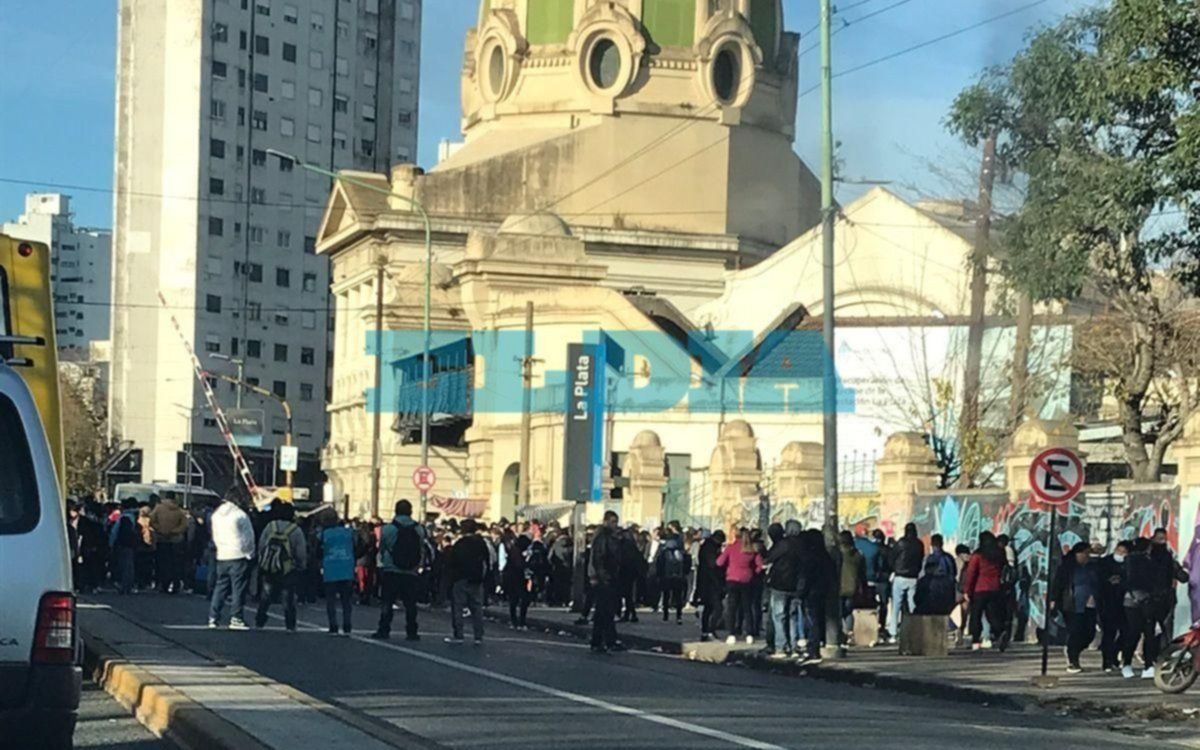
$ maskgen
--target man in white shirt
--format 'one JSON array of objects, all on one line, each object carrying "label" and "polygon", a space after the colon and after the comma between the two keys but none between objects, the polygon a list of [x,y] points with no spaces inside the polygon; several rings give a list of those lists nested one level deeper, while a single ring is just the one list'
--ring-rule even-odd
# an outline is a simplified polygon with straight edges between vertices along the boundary
[{"label": "man in white shirt", "polygon": [[250,570],[250,563],[255,551],[255,541],[251,521],[241,506],[244,501],[241,487],[235,486],[227,492],[223,502],[211,516],[210,525],[212,540],[215,547],[216,582],[212,594],[208,624],[210,628],[218,627],[227,596],[232,598],[229,630],[248,630],[244,620],[244,609]]}]

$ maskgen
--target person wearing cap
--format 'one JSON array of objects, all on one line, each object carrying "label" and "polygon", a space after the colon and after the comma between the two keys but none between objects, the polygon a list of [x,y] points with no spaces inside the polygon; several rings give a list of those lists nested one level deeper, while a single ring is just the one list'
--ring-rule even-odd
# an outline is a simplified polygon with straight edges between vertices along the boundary
[{"label": "person wearing cap", "polygon": [[444,640],[450,644],[460,644],[464,642],[463,608],[467,609],[472,619],[474,642],[477,646],[483,644],[484,632],[482,605],[483,599],[483,583],[487,576],[491,558],[486,542],[478,535],[476,522],[472,519],[465,519],[461,525],[461,536],[450,549],[446,563],[446,571],[450,585],[452,635]]},{"label": "person wearing cap", "polygon": [[1056,574],[1051,591],[1051,609],[1062,614],[1068,628],[1066,655],[1068,663],[1067,673],[1077,674],[1083,671],[1079,661],[1081,655],[1095,637],[1097,617],[1097,605],[1101,592],[1099,578],[1091,558],[1091,548],[1089,543],[1081,541],[1074,545],[1071,550],[1064,558]]}]

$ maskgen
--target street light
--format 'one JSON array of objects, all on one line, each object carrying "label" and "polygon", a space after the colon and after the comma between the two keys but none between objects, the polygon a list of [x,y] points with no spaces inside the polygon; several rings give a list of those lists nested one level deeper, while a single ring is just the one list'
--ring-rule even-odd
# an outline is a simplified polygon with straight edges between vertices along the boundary
[{"label": "street light", "polygon": [[[244,381],[244,370],[245,360],[218,353],[211,352],[207,355],[214,359],[228,362],[237,368],[237,377],[238,381]],[[235,389],[236,407],[239,411],[242,407],[242,392],[240,388]]]},{"label": "street light", "polygon": [[[431,363],[430,359],[431,341],[432,234],[429,216],[425,208],[414,199],[377,186],[306,162],[291,154],[274,149],[268,148],[266,152],[311,172],[374,192],[404,201],[419,213],[423,221],[426,263],[424,285],[423,334],[423,380],[421,392],[421,466],[429,466],[429,384],[431,377]],[[373,436],[371,501],[373,514],[379,514],[379,497],[381,481],[381,435],[382,399],[381,386],[382,346],[382,314],[377,314],[375,387],[377,406],[374,417]],[[384,269],[382,261],[378,269],[377,288],[377,311],[381,308]],[[427,502],[427,491],[420,490],[421,512],[419,517],[424,518]]]}]

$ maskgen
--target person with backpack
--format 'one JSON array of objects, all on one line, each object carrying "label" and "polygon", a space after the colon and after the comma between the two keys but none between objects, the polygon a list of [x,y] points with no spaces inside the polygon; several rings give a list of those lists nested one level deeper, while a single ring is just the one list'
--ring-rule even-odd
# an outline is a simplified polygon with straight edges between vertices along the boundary
[{"label": "person with backpack", "polygon": [[381,529],[379,549],[379,569],[381,588],[380,618],[377,629],[370,637],[377,640],[389,640],[395,604],[398,598],[404,606],[406,623],[406,641],[419,641],[418,622],[418,603],[421,587],[421,576],[430,558],[428,532],[412,518],[412,503],[405,498],[395,503],[395,520]]},{"label": "person with backpack", "polygon": [[273,519],[264,528],[258,540],[258,568],[260,576],[261,593],[254,623],[259,630],[265,627],[270,607],[277,595],[282,595],[284,610],[285,627],[290,632],[295,632],[297,625],[296,599],[302,576],[306,573],[308,565],[307,543],[305,533],[295,521],[295,507],[290,503],[277,500],[272,513]]},{"label": "person with backpack", "polygon": [[653,566],[661,592],[662,620],[666,623],[669,619],[669,609],[675,608],[677,625],[682,625],[682,613],[685,602],[687,581],[691,568],[691,558],[685,550],[681,537],[673,528],[668,527],[665,537],[661,540],[655,556]]},{"label": "person with backpack", "polygon": [[549,555],[549,548],[541,537],[540,532],[534,531],[529,538],[530,542],[525,552],[526,562],[526,577],[529,583],[528,589],[531,601],[536,601],[546,590],[547,583],[551,570]]},{"label": "person with backpack", "polygon": [[141,539],[137,523],[138,505],[135,498],[128,497],[121,501],[119,514],[112,524],[109,531],[109,541],[112,552],[112,578],[119,594],[129,594],[134,590],[135,576],[135,559]]},{"label": "person with backpack", "polygon": [[1007,647],[1011,631],[1011,623],[1005,615],[1007,608],[1002,583],[1002,574],[1007,564],[1004,551],[992,533],[985,531],[980,534],[978,548],[969,561],[964,580],[964,596],[969,608],[972,649],[976,651],[991,647],[991,643],[982,640],[982,621],[986,614],[993,635],[997,638],[999,650],[1004,651]]},{"label": "person with backpack", "polygon": [[933,534],[930,541],[931,550],[924,563],[922,575],[918,582],[916,597],[916,613],[924,615],[933,614],[950,615],[957,603],[957,566],[954,558],[944,550],[944,539],[941,534]]},{"label": "person with backpack", "polygon": [[226,598],[232,598],[229,630],[248,630],[244,620],[244,607],[248,589],[250,562],[255,552],[255,538],[250,518],[240,506],[244,502],[240,488],[235,486],[227,492],[222,503],[210,516],[211,543],[213,547],[214,569],[210,574],[213,580],[208,627],[217,628],[224,608]]},{"label": "person with backpack", "polygon": [[464,643],[463,609],[467,609],[472,619],[474,642],[478,646],[483,643],[484,631],[482,603],[484,594],[483,587],[490,565],[491,554],[484,539],[478,535],[476,522],[472,519],[465,519],[461,526],[461,536],[452,546],[446,556],[446,571],[450,584],[450,600],[452,635],[444,640],[451,645]]},{"label": "person with backpack", "polygon": [[342,634],[350,635],[352,631],[352,613],[355,578],[355,533],[345,524],[339,524],[335,514],[330,513],[324,518],[319,536],[320,557],[329,633],[335,635],[339,634],[336,606],[340,601],[342,617]]}]

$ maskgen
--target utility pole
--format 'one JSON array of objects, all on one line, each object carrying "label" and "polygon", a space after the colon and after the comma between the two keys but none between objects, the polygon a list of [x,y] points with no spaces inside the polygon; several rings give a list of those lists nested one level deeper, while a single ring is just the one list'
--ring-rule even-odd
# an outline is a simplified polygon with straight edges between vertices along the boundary
[{"label": "utility pole", "polygon": [[[244,367],[245,363],[244,359],[233,357],[218,353],[208,353],[211,358],[228,362],[236,367],[238,381],[244,381]],[[235,405],[239,411],[242,407],[242,388],[235,388]]]},{"label": "utility pole", "polygon": [[995,161],[998,135],[992,130],[984,141],[979,183],[978,208],[979,214],[976,222],[975,243],[970,260],[971,269],[970,286],[970,315],[964,377],[962,414],[959,422],[958,437],[961,472],[957,483],[961,488],[973,485],[976,456],[978,450],[980,386],[987,287],[987,265],[991,226],[992,196],[995,179]]},{"label": "utility pole", "polygon": [[531,409],[531,398],[533,363],[533,316],[534,306],[532,300],[527,300],[525,314],[525,331],[524,352],[522,360],[522,379],[523,383],[522,400],[522,412],[518,484],[518,505],[523,507],[529,504],[530,493],[529,491],[532,414]]},{"label": "utility pole", "polygon": [[[821,0],[820,10],[822,154],[821,174],[823,287],[823,340],[825,351],[823,374],[823,423],[824,531],[826,546],[831,550],[836,550],[838,533],[837,438],[837,416],[835,354],[835,332],[834,237],[836,213],[834,198],[834,148],[832,106],[832,61],[831,48],[832,0]],[[825,626],[827,656],[836,657],[844,655],[841,645],[841,622],[839,606],[828,607]],[[838,602],[836,592],[831,590],[831,602]]]},{"label": "utility pole", "polygon": [[383,351],[382,349],[383,313],[383,290],[387,261],[386,257],[382,253],[376,258],[375,301],[375,347],[374,376],[375,410],[373,416],[373,428],[371,471],[371,516],[378,516],[380,512],[381,461],[382,446],[381,441],[381,424],[383,405],[383,394],[381,388]]}]

